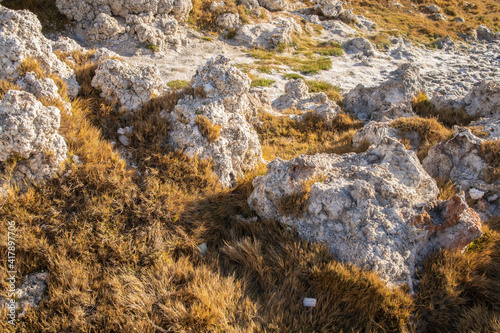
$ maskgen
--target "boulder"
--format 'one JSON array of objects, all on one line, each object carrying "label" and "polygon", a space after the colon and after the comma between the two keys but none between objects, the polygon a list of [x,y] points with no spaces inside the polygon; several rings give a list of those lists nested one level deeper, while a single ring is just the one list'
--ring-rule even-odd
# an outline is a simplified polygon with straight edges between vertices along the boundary
[{"label": "boulder", "polygon": [[282,11],[287,9],[288,5],[286,0],[260,0],[258,1],[260,5],[261,6],[271,11]]},{"label": "boulder", "polygon": [[500,83],[488,80],[484,80],[474,85],[474,86],[469,93],[465,97],[463,101],[465,105],[465,110],[470,116],[479,117],[500,118]]},{"label": "boulder", "polygon": [[92,23],[90,27],[86,32],[87,39],[90,41],[96,41],[117,40],[119,35],[125,33],[125,27],[119,23],[116,19],[104,13],[100,13]]},{"label": "boulder", "polygon": [[52,51],[52,42],[41,33],[42,27],[35,14],[28,11],[16,11],[8,9],[0,5],[0,55],[0,79],[6,79],[10,78],[16,80],[20,77],[19,67],[23,61],[28,58],[36,60],[44,71],[49,75],[53,74],[59,77],[65,81],[68,87],[68,95],[73,98],[77,95],[79,88],[76,78],[72,70],[64,63],[60,61]]},{"label": "boulder", "polygon": [[260,16],[261,14],[259,1],[257,0],[241,0],[241,4],[242,4],[255,15]]},{"label": "boulder", "polygon": [[448,19],[447,16],[441,13],[435,13],[428,16],[429,19],[435,21],[446,21]]},{"label": "boulder", "polygon": [[400,66],[397,70],[392,73],[392,77],[387,81],[378,86],[366,88],[361,83],[345,95],[344,102],[344,108],[360,119],[365,121],[370,120],[396,119],[403,116],[414,116],[411,101],[418,92],[423,90],[423,84],[417,67],[408,63]]},{"label": "boulder", "polygon": [[60,109],[50,106],[46,107],[33,95],[25,91],[9,90],[0,102],[0,169],[14,166],[11,174],[6,176],[11,185],[19,186],[23,188],[25,184],[38,183],[53,177],[59,170],[59,166],[66,158],[67,147],[63,137],[58,134],[60,123]]},{"label": "boulder", "polygon": [[483,25],[480,25],[477,29],[477,39],[481,41],[491,42],[496,40],[500,40],[500,33],[491,32],[493,31],[487,27]]},{"label": "boulder", "polygon": [[389,285],[408,284],[412,287],[414,272],[429,252],[443,247],[460,248],[481,235],[481,223],[479,217],[467,205],[463,197],[454,198],[449,202],[442,203],[436,200],[439,191],[435,182],[423,169],[414,152],[406,150],[402,144],[390,138],[384,138],[379,144],[360,154],[317,154],[312,156],[302,155],[289,161],[277,159],[268,164],[266,175],[257,177],[253,182],[254,190],[248,200],[248,204],[261,218],[273,219],[295,228],[300,236],[311,241],[325,243],[341,262],[352,263],[363,269],[375,271]]},{"label": "boulder", "polygon": [[357,21],[357,18],[355,14],[350,10],[342,10],[338,17],[342,22],[349,24]]},{"label": "boulder", "polygon": [[171,89],[162,81],[159,70],[154,66],[145,66],[143,65],[131,66],[117,59],[109,59],[102,62],[98,67],[91,84],[95,88],[100,89],[101,93],[101,97],[108,98],[108,100],[118,100],[121,104],[121,106],[131,111],[135,111],[142,107],[154,96],[160,96]]},{"label": "boulder", "polygon": [[253,168],[263,161],[260,143],[256,132],[252,125],[248,123],[247,116],[251,116],[252,112],[249,100],[249,91],[251,81],[248,76],[229,64],[229,59],[220,55],[208,61],[204,67],[199,68],[192,80],[192,86],[196,94],[187,96],[180,100],[168,117],[172,125],[170,136],[171,143],[175,149],[183,151],[187,156],[212,160],[214,173],[218,176],[221,184],[225,187],[235,186],[238,178],[242,176],[244,171]]},{"label": "boulder", "polygon": [[126,19],[131,34],[141,43],[151,46],[155,46],[158,50],[162,50],[171,45],[181,44],[183,39],[182,35],[179,28],[179,21],[168,15],[160,15],[154,16],[150,14],[145,15],[128,15]]},{"label": "boulder", "polygon": [[235,29],[239,26],[240,22],[239,14],[237,13],[223,13],[217,17],[217,25],[222,28],[230,30]]},{"label": "boulder", "polygon": [[330,18],[337,19],[343,11],[344,2],[343,1],[335,0],[316,0],[315,3],[316,1],[315,9],[321,13],[324,17]]},{"label": "boulder", "polygon": [[396,129],[391,126],[386,122],[380,122],[372,121],[362,128],[357,131],[354,135],[352,141],[354,147],[359,148],[363,147],[365,144],[372,145],[378,145],[386,138],[390,138],[400,140],[401,136],[400,131]]},{"label": "boulder", "polygon": [[441,10],[442,9],[438,6],[434,4],[430,4],[425,7],[426,12],[431,14],[435,13],[439,13]]},{"label": "boulder", "polygon": [[492,183],[487,182],[488,163],[481,157],[481,146],[484,140],[477,137],[471,133],[469,129],[456,126],[454,137],[446,142],[440,143],[435,146],[429,151],[428,155],[422,162],[424,169],[432,176],[436,178],[449,179],[456,183],[460,190],[468,192],[472,188],[485,192],[496,193],[500,193],[500,182],[496,181]]},{"label": "boulder", "polygon": [[71,110],[71,104],[63,99],[58,92],[58,88],[52,78],[37,79],[34,72],[29,72],[24,76],[17,81],[17,85],[23,90],[28,92],[34,95],[37,99],[42,100],[58,100],[61,104],[65,106],[64,111],[69,114]]},{"label": "boulder", "polygon": [[273,49],[281,45],[291,43],[293,34],[300,34],[303,32],[301,26],[292,17],[286,18],[279,17],[268,23],[247,24],[242,26],[238,29],[234,40],[238,43],[248,48],[258,48]]},{"label": "boulder", "polygon": [[375,49],[372,43],[367,39],[363,37],[358,37],[350,39],[343,43],[343,47],[346,52],[346,53],[351,54],[361,53],[365,56],[370,57],[375,55]]},{"label": "boulder", "polygon": [[447,35],[447,36],[437,41],[436,44],[437,48],[440,49],[444,50],[451,51],[456,49],[456,45],[449,35]]},{"label": "boulder", "polygon": [[330,124],[340,111],[340,107],[333,101],[328,100],[327,96],[323,93],[308,93],[309,89],[303,79],[289,80],[285,86],[285,94],[275,100],[272,105],[274,109],[281,111],[289,109],[299,110],[305,113],[311,112],[324,120],[328,124]]}]

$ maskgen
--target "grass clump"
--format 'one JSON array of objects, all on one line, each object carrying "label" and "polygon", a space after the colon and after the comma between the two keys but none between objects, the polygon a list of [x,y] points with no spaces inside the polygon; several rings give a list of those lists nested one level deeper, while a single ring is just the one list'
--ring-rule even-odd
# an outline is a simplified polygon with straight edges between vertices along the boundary
[{"label": "grass clump", "polygon": [[[429,119],[417,117],[412,117],[410,118],[400,118],[390,123],[390,126],[400,131],[402,136],[402,141],[409,143],[408,139],[412,134],[416,134],[418,137],[417,155],[421,161],[427,156],[428,152],[433,146],[442,141],[448,139],[452,136],[453,132],[441,124],[434,118]],[[412,147],[406,147],[409,149]]]},{"label": "grass clump", "polygon": [[198,115],[196,118],[196,123],[202,135],[207,138],[210,143],[212,143],[216,141],[220,136],[220,134],[221,126],[212,124],[208,118],[206,116]]},{"label": "grass clump", "polygon": [[309,92],[313,93],[322,92],[326,94],[330,99],[335,101],[335,102],[339,103],[343,100],[343,96],[342,96],[340,87],[336,86],[324,81],[312,80],[306,80],[305,82],[309,89]]},{"label": "grass clump", "polygon": [[45,78],[46,74],[44,70],[36,59],[29,57],[24,58],[18,68],[19,71],[21,76],[25,75],[29,72],[34,72],[37,79]]},{"label": "grass clump", "polygon": [[289,66],[292,70],[300,72],[304,74],[314,74],[322,70],[327,70],[332,68],[332,62],[330,58],[326,57],[318,57],[310,54],[308,55],[300,55],[302,54],[288,56],[284,55],[277,55],[275,52],[261,49],[248,50],[248,54],[257,59],[259,59],[256,63],[259,65],[271,67],[280,66]]},{"label": "grass clump", "polygon": [[317,182],[323,182],[325,178],[318,176],[303,182],[298,189],[295,189],[292,194],[284,196],[280,200],[278,207],[279,212],[286,216],[302,217],[307,209],[310,191],[313,184]]},{"label": "grass clump", "polygon": [[186,80],[175,80],[167,83],[167,86],[175,90],[183,89],[183,88],[187,87],[190,83],[190,81]]},{"label": "grass clump", "polygon": [[4,98],[5,94],[10,90],[20,90],[20,87],[16,84],[4,79],[0,79],[0,100]]},{"label": "grass clump", "polygon": [[256,79],[252,79],[251,86],[252,87],[268,87],[275,83],[276,81],[271,79],[259,78],[254,78]]},{"label": "grass clump", "polygon": [[498,140],[485,141],[481,144],[481,148],[480,153],[484,159],[488,164],[488,171],[485,179],[489,182],[500,180],[500,139],[496,139]]},{"label": "grass clump", "polygon": [[363,126],[362,122],[354,120],[349,116],[345,114],[339,114],[330,127],[320,118],[312,114],[305,114],[302,121],[293,120],[286,116],[274,116],[266,114],[261,114],[261,123],[256,128],[262,146],[263,156],[266,160],[272,160],[279,157],[287,160],[296,157],[301,154],[330,153],[337,153],[339,154],[356,151],[352,144],[352,137],[357,130]]},{"label": "grass clump", "polygon": [[418,115],[425,118],[436,118],[444,125],[451,128],[455,125],[465,126],[475,119],[475,118],[468,115],[463,108],[457,109],[447,109],[437,110],[431,102],[426,94],[419,92],[417,96],[413,99],[412,103],[413,111]]},{"label": "grass clump", "polygon": [[154,44],[148,44],[147,43],[146,48],[154,53],[159,52],[160,50],[159,46]]},{"label": "grass clump", "polygon": [[436,181],[439,190],[438,200],[448,200],[452,197],[458,193],[458,190],[455,183],[449,179],[443,178],[436,179]]},{"label": "grass clump", "polygon": [[285,79],[290,80],[303,79],[305,78],[301,75],[296,73],[288,73],[284,74]]}]

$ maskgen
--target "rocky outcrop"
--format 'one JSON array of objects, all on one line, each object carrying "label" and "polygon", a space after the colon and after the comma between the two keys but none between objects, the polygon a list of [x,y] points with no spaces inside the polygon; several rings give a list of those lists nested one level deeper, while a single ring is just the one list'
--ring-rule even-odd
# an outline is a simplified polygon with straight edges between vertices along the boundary
[{"label": "rocky outcrop", "polygon": [[71,19],[76,21],[85,31],[89,41],[111,42],[128,40],[129,34],[142,43],[153,45],[161,49],[178,42],[183,38],[179,35],[178,26],[186,21],[193,6],[190,0],[159,0],[155,1],[141,0],[128,0],[122,1],[102,0],[98,1],[92,0],[57,0],[56,4],[60,11]]},{"label": "rocky outcrop", "polygon": [[451,202],[443,203],[436,202],[438,191],[435,181],[425,172],[414,153],[405,149],[401,143],[385,137],[381,142],[364,153],[339,155],[317,154],[313,156],[302,155],[289,161],[277,159],[268,164],[266,175],[258,177],[253,182],[254,190],[248,200],[248,204],[261,218],[274,219],[297,229],[299,235],[311,241],[324,242],[340,261],[356,264],[359,268],[373,270],[390,285],[408,283],[411,288],[415,269],[429,252],[442,247],[460,248],[481,235],[481,219],[467,206],[463,197],[453,198]]},{"label": "rocky outcrop", "polygon": [[330,124],[340,111],[340,107],[333,101],[328,100],[328,97],[323,93],[309,93],[309,89],[304,80],[300,79],[292,80],[286,83],[285,88],[285,95],[281,96],[273,102],[272,106],[277,110],[281,111],[289,109],[299,110],[305,113],[307,112],[311,112],[324,120],[328,124]]},{"label": "rocky outcrop", "polygon": [[240,23],[239,13],[223,13],[217,17],[217,24],[218,26],[229,30],[236,29]]},{"label": "rocky outcrop", "polygon": [[325,17],[335,19],[339,17],[343,11],[344,2],[343,1],[335,0],[318,0],[314,2],[316,2],[315,9]]},{"label": "rocky outcrop", "polygon": [[52,78],[37,79],[35,73],[29,72],[24,76],[17,81],[17,85],[23,90],[28,92],[32,94],[39,100],[57,100],[62,105],[64,105],[64,111],[68,114],[71,110],[71,104],[63,99],[58,92],[58,88]]},{"label": "rocky outcrop", "polygon": [[192,81],[192,86],[197,95],[187,96],[180,100],[169,117],[173,128],[170,134],[171,142],[176,149],[181,150],[188,156],[212,160],[214,171],[223,186],[228,187],[234,186],[238,178],[242,176],[244,171],[253,168],[262,161],[262,153],[260,144],[257,134],[252,125],[247,122],[246,117],[252,114],[248,95],[251,81],[246,74],[229,65],[230,60],[221,55],[208,61],[206,65],[198,70]]},{"label": "rocky outcrop", "polygon": [[401,135],[400,131],[392,127],[389,123],[385,122],[379,122],[373,121],[368,124],[362,128],[357,131],[354,135],[352,141],[354,147],[359,148],[363,147],[366,144],[370,146],[373,145],[378,145],[386,138],[392,138],[400,141]]},{"label": "rocky outcrop", "polygon": [[79,87],[73,72],[66,64],[60,61],[52,51],[52,43],[49,39],[45,38],[41,31],[42,27],[35,14],[28,11],[16,11],[8,9],[0,5],[0,55],[0,78],[6,79],[9,78],[17,80],[21,75],[19,68],[24,59],[30,58],[37,61],[43,70],[48,75],[53,74],[63,79],[66,83],[68,87],[68,95],[73,97],[77,95]]},{"label": "rocky outcrop", "polygon": [[465,110],[470,116],[479,117],[500,118],[500,83],[493,81],[485,80],[477,83],[465,97],[463,102],[465,106]]},{"label": "rocky outcrop", "polygon": [[152,97],[161,95],[170,90],[167,86],[161,79],[161,75],[156,67],[139,65],[135,66],[131,66],[117,59],[109,59],[102,62],[98,67],[92,82],[92,86],[101,90],[101,96],[110,100],[118,100],[121,104],[121,106],[131,111],[137,110],[146,104]]},{"label": "rocky outcrop", "polygon": [[55,175],[59,170],[60,164],[65,160],[67,149],[65,141],[58,133],[60,122],[60,110],[53,106],[45,107],[31,94],[24,91],[10,90],[0,102],[0,164],[2,171],[12,170],[6,177],[10,184],[24,187],[25,183],[38,183]]},{"label": "rocky outcrop", "polygon": [[362,120],[374,120],[379,121],[385,119],[394,119],[405,116],[413,116],[411,101],[418,92],[423,90],[422,80],[417,67],[410,64],[403,64],[397,70],[392,73],[392,78],[378,86],[367,88],[360,84],[350,91],[344,98],[344,108]]},{"label": "rocky outcrop", "polygon": [[432,176],[437,178],[450,179],[458,185],[460,189],[466,192],[473,188],[485,192],[496,193],[500,193],[500,182],[487,183],[488,164],[483,158],[480,153],[483,140],[472,134],[469,129],[461,127],[455,127],[455,134],[453,138],[446,142],[437,144],[429,151],[428,155],[422,162],[424,169]]},{"label": "rocky outcrop", "polygon": [[291,43],[293,34],[300,34],[303,32],[301,26],[292,18],[287,18],[279,17],[268,23],[247,24],[240,27],[237,31],[234,41],[248,48],[258,48],[273,49],[280,45]]},{"label": "rocky outcrop", "polygon": [[480,25],[476,30],[477,34],[477,39],[481,41],[492,42],[498,40],[500,40],[500,33],[498,32],[494,32],[490,29],[484,25]]},{"label": "rocky outcrop", "polygon": [[288,5],[286,0],[259,0],[259,5],[271,11],[282,11],[287,9]]},{"label": "rocky outcrop", "polygon": [[346,52],[350,54],[361,53],[365,56],[370,57],[375,55],[375,49],[373,45],[370,41],[363,37],[357,37],[349,40],[343,43],[343,47]]}]

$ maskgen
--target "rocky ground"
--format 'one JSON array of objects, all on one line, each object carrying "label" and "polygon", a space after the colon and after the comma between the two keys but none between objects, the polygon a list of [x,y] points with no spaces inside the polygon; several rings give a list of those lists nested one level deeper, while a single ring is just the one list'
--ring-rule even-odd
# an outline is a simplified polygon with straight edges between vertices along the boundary
[{"label": "rocky ground", "polygon": [[[388,4],[387,13],[406,13],[439,27],[445,23],[457,29],[422,43],[411,33],[386,33],[382,23],[366,17],[356,1],[318,0],[310,3],[273,0],[231,2],[54,0],[49,5],[70,22],[62,30],[42,31],[42,12],[17,11],[0,5],[0,179],[1,219],[6,226],[14,220],[25,237],[13,245],[2,235],[2,255],[18,246],[17,326],[1,323],[6,330],[42,331],[43,324],[58,331],[266,331],[343,330],[364,331],[473,331],[479,327],[491,332],[500,329],[500,236],[498,228],[500,209],[500,33],[496,24],[471,26],[449,7],[405,1]],[[461,4],[464,13],[486,7],[500,19],[499,8],[487,2]],[[302,307],[302,299],[313,297],[319,301],[315,310]],[[6,281],[0,302],[8,305]],[[2,279],[9,274],[2,266]]]}]

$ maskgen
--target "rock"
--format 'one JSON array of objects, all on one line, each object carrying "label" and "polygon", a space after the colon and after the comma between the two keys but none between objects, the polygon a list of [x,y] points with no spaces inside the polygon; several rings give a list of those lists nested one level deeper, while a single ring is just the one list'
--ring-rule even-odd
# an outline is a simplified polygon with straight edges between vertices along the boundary
[{"label": "rock", "polygon": [[29,72],[17,81],[17,85],[23,90],[35,95],[37,99],[42,100],[58,100],[61,104],[65,106],[64,110],[68,115],[71,111],[71,104],[63,99],[58,92],[58,87],[51,78],[37,79],[34,72]]},{"label": "rock", "polygon": [[333,101],[328,100],[328,97],[323,93],[308,93],[309,89],[303,79],[289,80],[285,86],[285,94],[275,100],[272,105],[276,109],[280,111],[290,109],[299,110],[305,112],[311,112],[324,120],[327,124],[331,124],[331,123],[340,111],[340,107]]},{"label": "rock", "polygon": [[469,195],[472,200],[478,200],[482,198],[485,194],[485,192],[479,190],[474,188],[470,188],[472,189],[469,189]]},{"label": "rock", "polygon": [[485,41],[490,42],[497,40],[500,40],[500,33],[496,33],[492,32],[492,30],[487,27],[483,25],[480,25],[477,29],[477,39],[481,41]]},{"label": "rock", "polygon": [[[16,296],[15,311],[21,310],[18,317],[21,318],[25,316],[28,308],[36,308],[45,296],[46,290],[48,286],[48,273],[44,272],[39,272],[35,273],[31,273],[23,277],[20,286],[16,290]],[[9,300],[2,297],[0,297],[0,306],[8,306]]]},{"label": "rock", "polygon": [[367,39],[363,37],[358,37],[350,39],[349,40],[343,43],[343,47],[346,52],[350,54],[360,53],[361,51],[364,56],[370,57],[375,55],[375,50],[372,43]]},{"label": "rock", "polygon": [[500,119],[500,83],[488,80],[484,80],[474,85],[473,89],[466,95],[463,101],[465,105],[465,110],[470,116],[477,117],[487,117]]},{"label": "rock", "polygon": [[121,26],[116,19],[104,13],[100,13],[92,23],[90,27],[86,32],[87,39],[90,41],[100,41],[117,40],[119,35],[125,33],[125,28],[122,24]]},{"label": "rock", "polygon": [[260,6],[258,0],[241,0],[241,4],[242,4],[255,15],[259,16],[261,15]]},{"label": "rock", "polygon": [[211,3],[210,10],[215,13],[221,10],[226,6],[225,2],[221,0],[222,1],[214,1]]},{"label": "rock", "polygon": [[161,75],[156,67],[139,65],[135,66],[131,66],[116,59],[109,59],[102,62],[98,67],[91,84],[95,88],[100,89],[102,97],[112,100],[117,99],[121,104],[121,106],[131,111],[136,111],[146,104],[153,96],[160,96],[170,90],[167,86],[161,79]]},{"label": "rock", "polygon": [[441,10],[442,9],[438,6],[434,4],[430,4],[425,7],[426,8],[426,12],[429,13],[439,13]]},{"label": "rock", "polygon": [[456,49],[456,45],[454,41],[451,39],[449,35],[447,35],[447,36],[437,41],[436,44],[438,49],[449,50],[454,50]]},{"label": "rock", "polygon": [[411,101],[418,92],[423,90],[422,80],[417,67],[410,64],[403,64],[397,70],[392,73],[392,78],[378,86],[367,88],[360,84],[350,91],[344,98],[344,108],[355,115],[360,119],[365,121],[370,120],[395,119],[404,116],[413,116]]},{"label": "rock", "polygon": [[480,130],[484,135],[480,137],[490,140],[500,139],[500,116],[495,118],[481,118],[470,123],[468,127],[474,127]]},{"label": "rock", "polygon": [[455,17],[457,18],[453,19],[454,22],[461,23],[465,23],[465,19],[462,17]]},{"label": "rock", "polygon": [[232,13],[226,13],[219,15],[217,18],[217,24],[218,26],[229,30],[236,29],[239,25],[240,21],[238,12],[234,14]]},{"label": "rock", "polygon": [[37,61],[45,72],[49,75],[53,74],[59,77],[65,81],[68,87],[68,95],[73,98],[77,95],[79,88],[76,78],[72,70],[64,63],[60,61],[52,51],[52,42],[41,33],[42,28],[40,23],[35,15],[28,11],[16,11],[8,9],[0,5],[0,55],[0,78],[5,79],[10,78],[17,80],[20,76],[19,67],[23,60],[27,58],[31,58]]},{"label": "rock", "polygon": [[441,13],[436,13],[428,16],[429,19],[435,21],[446,21],[448,19],[447,16]]},{"label": "rock", "polygon": [[238,178],[242,176],[244,171],[253,168],[263,161],[260,143],[256,132],[252,125],[247,122],[246,117],[252,114],[248,95],[251,81],[246,74],[229,65],[229,59],[220,55],[214,59],[209,60],[204,67],[199,68],[192,80],[192,86],[197,96],[187,96],[179,101],[172,112],[168,116],[172,126],[170,134],[171,144],[178,150],[182,150],[184,154],[192,158],[196,156],[202,159],[211,159],[215,173],[224,187],[230,187],[235,185]]},{"label": "rock", "polygon": [[286,0],[258,0],[259,4],[263,7],[271,11],[282,11],[287,9],[288,5]]},{"label": "rock", "polygon": [[73,39],[67,37],[61,36],[56,40],[58,41],[53,42],[52,47],[53,52],[58,51],[65,53],[69,53],[75,51],[80,51],[84,52],[86,50],[81,46]]},{"label": "rock", "polygon": [[363,147],[365,144],[372,145],[378,145],[386,138],[392,138],[398,140],[401,138],[401,133],[387,123],[381,122],[372,121],[362,128],[357,131],[354,135],[352,141],[354,147],[359,148]]},{"label": "rock", "polygon": [[486,179],[488,168],[487,162],[482,158],[480,153],[483,140],[472,134],[469,129],[456,126],[454,137],[446,142],[438,144],[430,149],[427,157],[423,160],[422,164],[425,170],[432,176],[436,178],[450,179],[458,185],[459,189],[466,192],[473,188],[485,192],[496,193],[500,193],[500,186],[498,181],[489,184]]},{"label": "rock", "polygon": [[356,21],[356,25],[361,29],[362,29],[370,31],[374,30],[377,28],[377,24],[362,15],[358,15]]},{"label": "rock", "polygon": [[341,13],[342,13],[343,9],[344,2],[343,1],[333,0],[316,0],[315,3],[316,1],[315,9],[321,13],[324,16],[328,18],[334,18],[334,19],[338,18]]},{"label": "rock", "polygon": [[353,23],[357,21],[357,18],[355,14],[350,10],[342,10],[338,17],[342,22],[349,24],[349,23]]},{"label": "rock", "polygon": [[58,134],[60,123],[60,110],[53,106],[45,107],[31,94],[25,91],[9,90],[0,102],[0,159],[1,169],[8,165],[15,167],[10,179],[5,180],[24,189],[25,184],[39,183],[52,177],[59,171],[59,167],[66,157],[67,148],[63,137]]},{"label": "rock", "polygon": [[150,15],[128,15],[126,19],[127,24],[130,26],[130,33],[140,42],[147,45],[156,47],[159,50],[163,50],[171,45],[177,45],[182,43],[183,37],[179,30],[179,24],[177,20],[170,16],[166,15],[160,15],[156,16]]},{"label": "rock", "polygon": [[303,32],[301,26],[292,18],[285,18],[279,17],[269,23],[247,24],[242,26],[238,29],[234,40],[238,43],[248,48],[259,48],[272,49],[284,44],[288,44],[293,41],[292,36],[294,34],[300,34]]},{"label": "rock", "polygon": [[[354,264],[363,269],[373,270],[390,285],[408,283],[411,289],[415,270],[429,252],[442,247],[455,248],[480,236],[480,220],[468,206],[465,201],[442,203],[435,201],[439,191],[434,180],[423,169],[414,152],[406,150],[402,144],[386,137],[381,143],[360,154],[317,154],[312,156],[302,155],[289,161],[277,159],[268,164],[266,175],[255,178],[253,182],[254,190],[248,200],[248,204],[261,218],[277,220],[296,229],[300,236],[310,241],[324,242],[340,261]],[[458,244],[448,241],[457,239]]]}]

